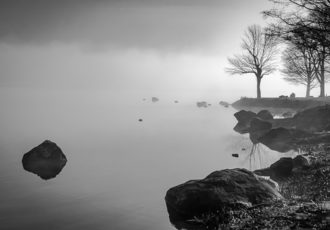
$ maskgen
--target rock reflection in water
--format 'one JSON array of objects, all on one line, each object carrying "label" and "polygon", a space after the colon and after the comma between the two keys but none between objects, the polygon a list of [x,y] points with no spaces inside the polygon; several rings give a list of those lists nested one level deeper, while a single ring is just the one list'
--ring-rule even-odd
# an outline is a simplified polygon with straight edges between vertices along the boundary
[{"label": "rock reflection in water", "polygon": [[29,151],[30,152],[25,153],[22,159],[23,168],[27,171],[35,174],[42,178],[42,179],[47,180],[56,177],[61,171],[66,164],[67,160],[66,157],[60,148],[53,142],[47,140],[43,142],[43,143]]}]

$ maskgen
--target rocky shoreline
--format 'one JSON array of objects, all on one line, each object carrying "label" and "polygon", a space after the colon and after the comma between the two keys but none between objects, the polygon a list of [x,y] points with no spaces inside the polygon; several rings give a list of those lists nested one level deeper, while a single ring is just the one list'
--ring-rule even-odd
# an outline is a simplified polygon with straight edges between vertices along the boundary
[{"label": "rocky shoreline", "polygon": [[282,158],[267,168],[252,172],[245,169],[227,169],[214,172],[201,180],[193,180],[174,187],[168,190],[165,199],[171,223],[178,229],[303,229],[330,229],[330,117],[330,105],[323,105],[310,108],[297,113],[292,118],[275,119],[269,111],[264,110],[257,113],[249,111],[240,111],[234,115],[239,122],[233,129],[240,133],[249,133],[251,141],[255,144],[261,143],[280,152],[285,152],[292,149],[298,150],[300,154],[295,158]]}]

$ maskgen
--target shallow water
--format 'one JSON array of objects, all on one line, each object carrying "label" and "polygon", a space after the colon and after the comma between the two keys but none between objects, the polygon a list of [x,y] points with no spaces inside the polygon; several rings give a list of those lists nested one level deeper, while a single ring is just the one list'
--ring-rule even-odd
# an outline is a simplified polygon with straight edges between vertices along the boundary
[{"label": "shallow water", "polygon": [[[237,134],[231,129],[235,126],[234,109],[224,108],[216,104],[206,109],[196,108],[194,101],[182,100],[176,104],[173,99],[161,98],[156,104],[150,101],[151,96],[145,101],[138,95],[115,95],[105,92],[69,92],[13,89],[0,91],[0,118],[0,181],[1,185],[0,196],[0,217],[1,229],[101,229],[154,229],[163,230],[174,229],[169,222],[164,199],[166,191],[171,187],[191,179],[203,178],[214,170],[237,167],[249,167],[249,161],[247,157],[252,146],[247,137]],[[57,142],[68,159],[66,166],[56,178],[45,181],[22,168],[21,159],[23,154],[47,139]],[[260,146],[258,154],[252,162],[253,168],[265,167],[283,155],[271,151],[264,146]],[[240,158],[232,158],[231,153],[240,153]]]}]

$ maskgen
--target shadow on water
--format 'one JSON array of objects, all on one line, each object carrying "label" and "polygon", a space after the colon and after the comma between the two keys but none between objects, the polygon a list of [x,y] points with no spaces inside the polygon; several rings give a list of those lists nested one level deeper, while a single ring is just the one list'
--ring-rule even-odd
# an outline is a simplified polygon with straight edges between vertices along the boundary
[{"label": "shadow on water", "polygon": [[45,180],[51,179],[56,177],[62,170],[66,164],[67,160],[66,157],[60,148],[54,143],[48,140],[46,140],[41,144],[28,152],[23,156],[22,160],[23,168],[27,171],[33,173],[37,175],[41,178]]}]

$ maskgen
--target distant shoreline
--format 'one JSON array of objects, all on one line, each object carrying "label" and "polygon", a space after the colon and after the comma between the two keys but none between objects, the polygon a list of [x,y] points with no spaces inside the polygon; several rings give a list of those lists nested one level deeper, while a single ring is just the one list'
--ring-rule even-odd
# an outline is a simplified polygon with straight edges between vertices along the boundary
[{"label": "distant shoreline", "polygon": [[239,100],[231,104],[232,107],[238,110],[243,109],[248,109],[253,111],[263,109],[271,110],[275,110],[279,112],[288,111],[293,111],[295,112],[307,109],[308,108],[330,104],[330,97],[320,98],[312,98],[314,97],[308,98],[263,98],[259,99],[255,98],[248,98],[244,97]]}]

